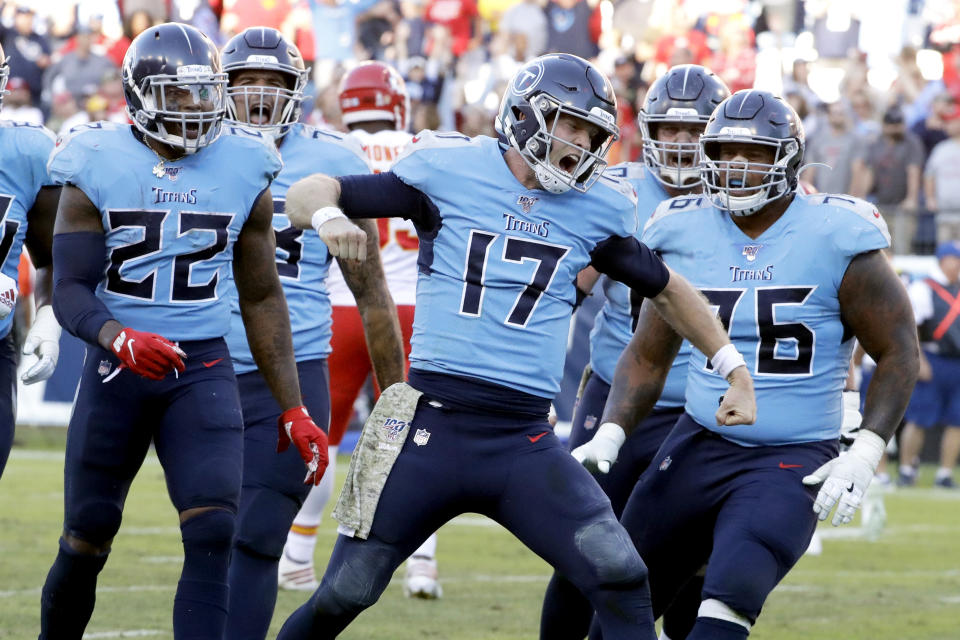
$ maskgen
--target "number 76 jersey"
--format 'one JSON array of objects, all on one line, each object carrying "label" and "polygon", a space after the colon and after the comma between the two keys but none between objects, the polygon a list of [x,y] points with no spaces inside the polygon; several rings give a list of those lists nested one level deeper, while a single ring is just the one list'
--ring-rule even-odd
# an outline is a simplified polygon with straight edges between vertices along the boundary
[{"label": "number 76 jersey", "polygon": [[756,424],[730,427],[715,425],[715,411],[728,386],[710,366],[704,354],[694,348],[689,362],[685,410],[700,424],[743,446],[767,446],[836,439],[839,435],[842,418],[842,391],[854,342],[842,323],[838,291],[850,261],[858,254],[890,246],[886,224],[872,204],[847,196],[825,194],[797,195],[780,218],[755,240],[744,234],[727,213],[714,208],[705,197],[680,197],[662,202],[644,228],[643,241],[704,294],[718,314],[754,379],[758,411]]}]

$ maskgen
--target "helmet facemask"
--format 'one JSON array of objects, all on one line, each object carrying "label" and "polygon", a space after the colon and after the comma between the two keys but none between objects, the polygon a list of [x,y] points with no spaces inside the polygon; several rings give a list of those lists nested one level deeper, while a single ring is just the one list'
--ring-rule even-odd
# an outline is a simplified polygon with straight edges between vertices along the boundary
[{"label": "helmet facemask", "polygon": [[136,127],[147,136],[190,154],[212,143],[219,137],[226,104],[225,92],[227,77],[225,73],[214,73],[209,67],[197,68],[182,67],[176,75],[148,75],[138,87],[133,87],[132,91],[139,99],[142,107],[134,113],[129,114]]},{"label": "helmet facemask", "polygon": [[677,114],[681,109],[670,109],[671,113],[664,115],[652,115],[641,112],[638,119],[643,141],[643,162],[650,170],[652,175],[663,185],[672,188],[687,189],[700,185],[700,161],[701,151],[699,141],[683,142],[668,142],[657,139],[661,125],[669,123],[701,123],[704,127],[710,115],[701,115],[693,109],[683,109],[691,114]]},{"label": "helmet facemask", "polygon": [[[746,138],[721,135],[703,135],[700,140],[701,158],[700,171],[705,193],[717,208],[727,211],[734,216],[747,216],[755,214],[768,204],[792,192],[796,185],[797,177],[789,165],[801,150],[796,140],[756,136]],[[728,162],[718,160],[721,143],[740,143],[765,146],[773,150],[774,155],[772,164],[753,162]],[[759,183],[754,186],[749,186],[758,179]]]},{"label": "helmet facemask", "polygon": [[300,118],[305,86],[307,82],[307,71],[293,67],[281,69],[252,64],[230,66],[229,73],[234,74],[246,69],[275,71],[283,75],[285,81],[293,79],[284,87],[255,84],[241,86],[229,85],[226,90],[227,98],[226,106],[227,120],[262,132],[276,140],[281,139]]},{"label": "helmet facemask", "polygon": [[[572,188],[579,192],[586,192],[600,176],[607,164],[605,157],[611,145],[619,136],[619,129],[614,122],[611,114],[595,107],[590,112],[561,103],[547,93],[541,93],[529,98],[530,108],[516,108],[524,117],[514,112],[515,122],[505,128],[504,134],[534,172],[539,184],[550,193],[563,193]],[[600,130],[591,141],[591,148],[586,148],[560,137],[555,133],[562,115],[569,115],[597,126]],[[556,144],[563,145],[569,152],[563,156],[559,165],[553,163],[551,156]],[[522,120],[533,117],[533,126]]]},{"label": "helmet facemask", "polygon": [[2,106],[3,97],[9,93],[6,88],[10,75],[10,69],[8,61],[0,48],[0,106]]}]

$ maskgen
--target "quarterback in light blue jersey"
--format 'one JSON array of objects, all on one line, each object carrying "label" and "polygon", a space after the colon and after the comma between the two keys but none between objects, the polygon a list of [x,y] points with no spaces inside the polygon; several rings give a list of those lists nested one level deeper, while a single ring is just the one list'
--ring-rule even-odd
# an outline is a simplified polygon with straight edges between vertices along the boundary
[{"label": "quarterback in light blue jersey", "polygon": [[[274,29],[257,27],[244,30],[223,46],[222,65],[228,76],[228,130],[235,126],[274,139],[283,158],[283,167],[271,185],[277,268],[289,309],[294,351],[304,403],[322,428],[327,428],[330,406],[327,360],[331,337],[331,305],[325,282],[332,257],[318,236],[292,226],[284,214],[285,193],[292,183],[319,170],[333,175],[370,173],[363,151],[354,138],[297,123],[308,73],[297,48]],[[243,485],[229,576],[229,610],[225,637],[234,640],[262,640],[266,637],[276,601],[278,566],[289,528],[311,487],[303,482],[303,464],[294,450],[276,454],[276,423],[282,411],[250,352],[240,306],[233,301],[232,322],[227,341],[238,383],[244,424]],[[376,225],[371,221],[362,222],[369,240],[367,261],[360,262],[337,258],[345,278],[357,301],[378,379],[385,387],[402,380],[404,364],[398,321],[380,263]],[[317,490],[331,493],[333,478],[329,472]]]},{"label": "quarterback in light blue jersey", "polygon": [[[646,571],[598,485],[564,448],[546,420],[549,403],[558,390],[570,319],[576,299],[575,276],[588,265],[630,285],[693,342],[712,355],[731,346],[713,314],[687,282],[665,268],[658,257],[636,239],[636,202],[631,185],[602,174],[606,150],[617,133],[615,100],[611,83],[589,62],[567,54],[550,54],[530,61],[514,77],[504,95],[497,124],[502,139],[425,131],[415,136],[391,171],[371,176],[313,176],[288,190],[287,214],[298,227],[314,226],[327,245],[351,252],[361,240],[347,218],[405,217],[415,221],[420,241],[419,270],[409,383],[386,389],[365,428],[349,474],[352,479],[337,506],[340,534],[318,591],[282,626],[280,640],[334,638],[381,595],[397,566],[439,526],[466,510],[485,514],[500,523],[572,581],[597,609],[599,622],[608,638],[651,640],[655,634],[647,598]],[[727,425],[753,421],[752,385],[744,367],[737,367],[716,418]]]},{"label": "quarterback in light blue jersey", "polygon": [[[0,477],[3,472],[13,441],[16,413],[16,376],[17,361],[15,341],[11,332],[17,295],[18,267],[22,250],[26,247],[37,270],[36,302],[37,306],[36,318],[24,344],[24,353],[35,353],[41,358],[21,375],[24,382],[29,384],[50,378],[55,368],[59,351],[60,328],[55,319],[50,305],[52,292],[51,245],[53,226],[60,189],[50,178],[46,168],[46,161],[54,145],[54,135],[40,125],[0,120],[0,152],[5,160],[0,167],[0,299],[0,390],[0,443]],[[0,47],[0,102],[10,73],[7,58]]]},{"label": "quarterback in light blue jersey", "polygon": [[40,640],[80,639],[94,607],[96,584],[118,530],[128,490],[151,444],[155,446],[171,499],[179,514],[185,560],[173,604],[173,638],[223,638],[227,611],[227,574],[241,489],[243,430],[236,380],[224,337],[230,327],[230,302],[235,290],[246,325],[251,351],[284,414],[277,424],[281,451],[293,442],[306,465],[309,480],[319,482],[325,466],[326,437],[310,418],[301,400],[285,301],[275,265],[273,206],[269,185],[282,166],[272,142],[260,134],[222,133],[226,82],[215,45],[192,26],[168,23],[149,28],[132,41],[123,61],[122,78],[131,126],[99,122],[76,128],[58,143],[48,162],[51,177],[63,186],[53,238],[54,310],[63,327],[89,344],[68,432],[65,460],[64,525],[58,554],[42,589]]},{"label": "quarterback in light blue jersey", "polygon": [[[654,82],[648,91],[638,118],[643,136],[643,162],[624,162],[608,169],[605,175],[623,180],[632,185],[636,193],[639,228],[635,235],[639,238],[649,217],[661,202],[675,196],[700,193],[699,156],[699,136],[717,105],[730,95],[729,89],[715,74],[700,65],[680,65],[671,68]],[[617,361],[632,337],[643,299],[620,282],[604,277],[601,281],[605,298],[590,334],[590,362],[581,382],[568,445],[572,451],[591,439],[606,402]],[[685,340],[672,366],[654,409],[633,432],[619,452],[617,462],[609,471],[598,475],[597,480],[611,501],[614,512],[619,517],[636,482],[683,411],[690,344]],[[545,595],[539,636],[544,640],[580,640],[587,635],[593,611],[581,593],[560,574],[554,573]],[[693,615],[678,615],[679,611],[697,610],[701,583],[693,579],[678,600],[679,604],[664,617],[664,627],[672,637],[683,637],[693,622]],[[589,267],[578,275],[578,288],[584,291],[591,289],[599,274]]]},{"label": "quarterback in light blue jersey", "polygon": [[[837,504],[833,525],[848,523],[859,506],[888,440],[903,416],[918,369],[918,346],[907,294],[881,250],[890,245],[886,225],[876,207],[846,195],[797,193],[805,137],[798,116],[785,101],[767,92],[745,90],[732,95],[716,109],[700,139],[704,194],[679,197],[661,203],[647,224],[642,238],[673,269],[687,276],[717,311],[755,380],[758,409],[756,425],[717,426],[711,414],[724,392],[722,357],[706,357],[694,347],[688,366],[685,414],[672,430],[629,499],[621,520],[649,565],[654,614],[661,614],[684,583],[706,564],[701,606],[688,640],[746,639],[769,593],[805,551],[816,526]],[[620,360],[602,421],[630,429],[654,399],[649,379],[670,361],[681,340],[654,312],[643,309],[634,338]],[[842,416],[842,395],[855,336],[879,364],[867,392],[862,427],[849,451],[837,458]]]}]

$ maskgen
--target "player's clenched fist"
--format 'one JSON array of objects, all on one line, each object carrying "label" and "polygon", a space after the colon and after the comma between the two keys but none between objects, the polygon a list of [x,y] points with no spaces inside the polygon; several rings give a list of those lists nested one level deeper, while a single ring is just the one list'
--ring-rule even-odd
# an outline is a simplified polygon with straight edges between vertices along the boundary
[{"label": "player's clenched fist", "polygon": [[366,259],[367,234],[343,215],[338,208],[328,207],[317,211],[313,215],[313,225],[322,241],[326,244],[331,255],[335,257],[362,261]]},{"label": "player's clenched fist", "polygon": [[173,370],[181,372],[185,370],[184,359],[187,355],[176,345],[162,336],[152,333],[142,332],[126,327],[120,331],[111,343],[112,350],[120,360],[123,366],[138,375],[154,380],[160,380]]},{"label": "player's clenched fist", "polygon": [[315,424],[304,406],[300,406],[284,411],[278,419],[279,438],[276,451],[281,452],[286,450],[292,441],[298,450],[308,469],[304,483],[318,485],[328,465],[328,442],[326,434]]}]

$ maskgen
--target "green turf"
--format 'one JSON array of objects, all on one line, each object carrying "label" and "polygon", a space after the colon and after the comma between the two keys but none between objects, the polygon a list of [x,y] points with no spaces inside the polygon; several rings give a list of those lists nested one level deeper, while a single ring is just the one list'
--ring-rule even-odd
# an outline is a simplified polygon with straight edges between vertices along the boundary
[{"label": "green turf", "polygon": [[[815,639],[846,640],[957,640],[960,630],[960,493],[932,490],[930,471],[925,469],[919,488],[887,494],[888,527],[877,543],[851,537],[827,537],[823,556],[804,558],[772,595],[751,638],[759,640]],[[399,573],[379,603],[366,612],[341,637],[348,639],[407,640],[431,638],[446,640],[515,640],[536,638],[541,599],[550,569],[497,526],[477,516],[466,515],[445,526],[440,533],[438,554],[445,593],[441,602],[410,601],[401,596]],[[99,583],[97,608],[87,630],[89,638],[170,638],[172,599],[181,564],[177,517],[167,498],[160,467],[151,455],[131,490],[121,531]],[[62,458],[52,447],[59,437],[23,430],[8,466],[0,487],[0,638],[29,639],[38,637],[39,590],[55,554],[62,514]],[[285,616],[305,600],[306,594],[281,592],[270,637],[274,637]],[[316,558],[321,568],[329,553],[336,528],[330,519],[323,520]],[[847,532],[828,528],[833,535],[841,536]],[[347,461],[341,458],[339,481]]]}]

